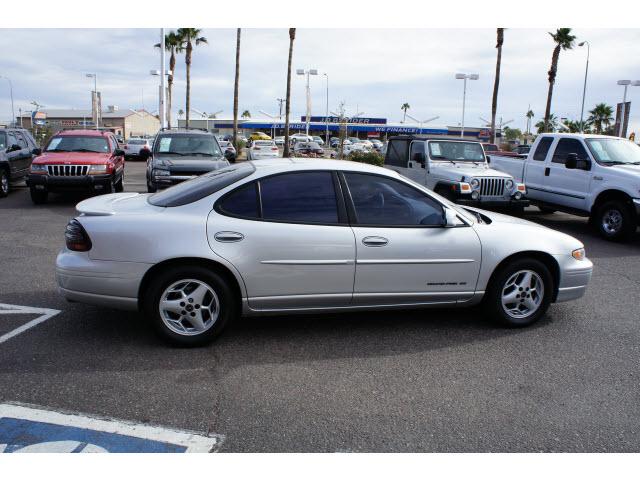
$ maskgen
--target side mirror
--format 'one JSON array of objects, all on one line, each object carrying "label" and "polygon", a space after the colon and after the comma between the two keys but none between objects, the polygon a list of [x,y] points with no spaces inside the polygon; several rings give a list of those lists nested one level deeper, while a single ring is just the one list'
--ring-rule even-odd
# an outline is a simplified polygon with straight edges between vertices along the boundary
[{"label": "side mirror", "polygon": [[34,148],[32,151],[32,155],[37,156],[41,155],[42,154],[42,150],[39,148]]},{"label": "side mirror", "polygon": [[7,148],[7,152],[13,152],[21,149],[21,148],[18,144],[14,144]]},{"label": "side mirror", "polygon": [[124,150],[120,149],[115,149],[114,151],[114,155],[117,156],[124,156],[125,154]]},{"label": "side mirror", "polygon": [[582,169],[586,171],[590,171],[591,169],[591,160],[587,159],[583,160],[582,161],[580,167]]},{"label": "side mirror", "polygon": [[459,225],[459,223],[456,212],[455,211],[449,208],[445,208],[444,211],[444,227],[450,228]]},{"label": "side mirror", "polygon": [[425,154],[422,152],[415,152],[412,156],[412,160],[421,164],[424,164],[426,160],[425,158]]},{"label": "side mirror", "polygon": [[144,148],[139,151],[139,158],[144,161],[148,160],[151,156],[151,151],[145,148]]},{"label": "side mirror", "polygon": [[566,158],[565,165],[566,169],[576,169],[577,167],[578,157],[576,153],[569,153]]}]

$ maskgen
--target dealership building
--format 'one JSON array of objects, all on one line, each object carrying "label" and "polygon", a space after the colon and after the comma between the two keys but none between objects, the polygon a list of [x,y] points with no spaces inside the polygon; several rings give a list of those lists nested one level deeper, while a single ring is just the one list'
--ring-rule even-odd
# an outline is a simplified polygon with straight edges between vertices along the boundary
[{"label": "dealership building", "polygon": [[[160,121],[158,117],[149,113],[145,110],[120,110],[116,107],[111,107],[102,112],[99,127],[110,130],[117,135],[121,135],[126,139],[132,136],[142,136],[155,135],[160,128]],[[25,128],[38,127],[49,127],[55,132],[65,129],[95,128],[91,110],[67,109],[46,109],[35,112],[30,112],[17,117],[17,124]]]},{"label": "dealership building", "polygon": [[[347,136],[356,136],[362,138],[379,138],[383,140],[390,136],[401,134],[410,134],[433,135],[455,138],[460,138],[461,126],[430,126],[406,123],[389,123],[386,118],[369,118],[358,117],[346,119]],[[284,135],[284,121],[269,119],[238,119],[239,134],[248,137],[251,132],[260,131],[273,136]],[[338,117],[311,116],[309,124],[309,135],[325,136],[328,130],[329,136],[338,136],[340,128],[345,126]],[[189,127],[206,130],[222,135],[233,134],[233,119],[191,118]],[[488,141],[490,137],[490,130],[485,127],[464,127],[464,138],[479,141]],[[306,132],[306,119],[303,115],[298,122],[290,122],[290,134]],[[183,119],[179,119],[177,124],[181,127],[185,127],[187,122]]]}]

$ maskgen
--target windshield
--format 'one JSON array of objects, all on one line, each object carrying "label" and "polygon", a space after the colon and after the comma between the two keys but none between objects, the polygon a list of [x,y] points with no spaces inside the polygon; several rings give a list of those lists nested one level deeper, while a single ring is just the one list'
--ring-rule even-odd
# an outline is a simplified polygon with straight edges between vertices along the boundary
[{"label": "windshield", "polygon": [[437,141],[429,141],[429,151],[431,159],[440,160],[480,162],[484,162],[485,160],[483,149],[479,143],[469,142]]},{"label": "windshield", "polygon": [[107,153],[109,152],[109,146],[106,138],[95,136],[59,136],[51,139],[46,149],[49,152],[84,152]]},{"label": "windshield", "polygon": [[6,133],[4,132],[0,132],[0,148],[4,149],[5,148],[7,147],[6,142]]},{"label": "windshield", "polygon": [[201,134],[181,134],[179,135],[165,135],[161,137],[155,143],[155,153],[160,154],[188,156],[217,157],[223,155],[214,136]]},{"label": "windshield", "polygon": [[591,138],[586,140],[590,150],[598,163],[607,165],[622,164],[640,165],[640,147],[634,143],[625,139],[603,138]]}]

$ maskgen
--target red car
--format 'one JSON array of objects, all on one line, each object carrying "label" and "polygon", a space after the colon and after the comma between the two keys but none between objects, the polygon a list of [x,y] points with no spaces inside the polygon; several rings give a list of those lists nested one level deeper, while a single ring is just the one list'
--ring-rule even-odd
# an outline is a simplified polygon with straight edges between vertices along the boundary
[{"label": "red car", "polygon": [[85,191],[91,193],[110,193],[123,191],[124,165],[125,167],[124,151],[119,148],[115,135],[111,132],[96,130],[65,130],[57,133],[51,138],[41,154],[33,160],[27,180],[32,200],[36,204],[46,203],[49,192],[72,191]]},{"label": "red car", "polygon": [[496,144],[486,143],[482,143],[482,145],[486,154],[490,154],[511,157],[521,157],[517,152],[513,152],[501,150],[499,148]]}]

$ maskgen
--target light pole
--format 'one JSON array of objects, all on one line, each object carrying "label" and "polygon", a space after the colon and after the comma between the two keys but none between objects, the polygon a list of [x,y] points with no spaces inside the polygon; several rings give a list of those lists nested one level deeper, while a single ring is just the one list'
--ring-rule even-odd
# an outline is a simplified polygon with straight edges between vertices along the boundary
[{"label": "light pole", "polygon": [[12,113],[12,125],[15,126],[16,119],[15,116],[14,105],[13,92],[12,83],[10,79],[8,77],[4,76],[0,76],[0,78],[6,79],[8,83],[9,83]]},{"label": "light pole", "polygon": [[307,70],[303,69],[297,69],[296,72],[297,75],[306,75],[306,128],[306,135],[309,136],[309,132],[311,109],[311,103],[310,86],[309,79],[310,75],[318,75],[317,69],[311,69]]},{"label": "light pole", "polygon": [[[166,123],[170,117],[171,112],[166,110],[166,88],[164,85],[164,78],[173,74],[172,70],[165,70],[165,74],[162,78],[160,86],[159,99],[159,115],[161,118],[161,128],[163,131],[166,127]],[[150,70],[150,75],[155,76],[160,76],[160,70]],[[164,115],[162,112],[164,109]]]},{"label": "light pole", "polygon": [[99,128],[99,119],[100,115],[99,108],[98,96],[97,85],[97,73],[89,73],[85,74],[87,78],[94,78],[94,90],[93,92],[94,98],[92,98],[92,111],[93,107],[95,101],[95,111],[96,115],[95,124],[95,129],[98,130]]},{"label": "light pole", "polygon": [[200,114],[202,118],[205,118],[206,122],[206,128],[207,132],[209,131],[208,122],[209,124],[209,119],[213,117],[214,118],[219,114],[223,112],[223,110],[221,110],[209,115],[204,112],[202,112],[192,107],[191,110],[195,111],[195,112]]},{"label": "light pole", "polygon": [[329,145],[329,119],[328,121],[329,113],[329,78],[327,73],[323,73],[323,74],[326,78],[326,102],[325,125],[325,129],[326,127],[325,136],[325,143],[328,147]]},{"label": "light pole", "polygon": [[455,75],[455,79],[460,79],[464,80],[463,95],[462,116],[461,131],[460,135],[462,139],[464,136],[464,125],[465,117],[466,95],[466,90],[467,80],[479,80],[479,74],[465,74],[459,73]]},{"label": "light pole", "polygon": [[419,124],[419,134],[422,133],[422,125],[426,123],[428,123],[441,117],[435,116],[425,120],[419,120],[416,118],[407,113],[406,116],[413,120]]},{"label": "light pole", "polygon": [[580,133],[583,133],[584,129],[584,108],[586,92],[587,81],[589,64],[590,50],[590,45],[588,41],[583,41],[577,45],[582,46],[587,45],[587,57],[586,62],[584,82],[583,91],[581,111],[580,122]]},{"label": "light pole", "polygon": [[627,80],[618,80],[616,84],[624,86],[624,92],[622,105],[621,110],[621,115],[619,128],[617,133],[619,137],[623,137],[624,131],[624,127],[626,112],[626,105],[627,89],[629,85],[636,86],[640,86],[640,80],[633,81]]}]

